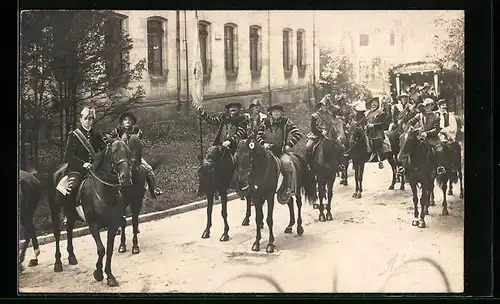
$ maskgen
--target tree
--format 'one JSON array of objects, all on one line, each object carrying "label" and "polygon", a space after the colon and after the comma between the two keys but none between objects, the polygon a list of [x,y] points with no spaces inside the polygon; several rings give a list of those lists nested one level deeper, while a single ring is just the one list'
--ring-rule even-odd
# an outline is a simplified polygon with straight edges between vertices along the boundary
[{"label": "tree", "polygon": [[442,34],[438,34],[434,36],[434,42],[437,50],[435,57],[442,63],[445,68],[458,71],[463,73],[464,69],[464,17],[463,14],[461,16],[447,20],[439,18],[434,21],[436,27],[442,31]]},{"label": "tree", "polygon": [[56,114],[60,115],[61,155],[66,139],[67,131],[76,127],[78,110],[85,103],[104,109],[104,113],[99,119],[110,116],[116,116],[129,108],[144,97],[145,92],[142,86],[134,86],[133,83],[141,79],[145,66],[145,58],[130,68],[129,52],[133,47],[132,41],[122,29],[123,17],[111,11],[24,11],[21,16],[21,134],[34,133],[33,140],[38,140],[38,131],[41,123],[50,119]]},{"label": "tree", "polygon": [[345,53],[343,47],[332,48],[322,47],[320,50],[320,81],[325,88],[325,91],[335,94],[345,94],[350,99],[362,98],[366,99],[371,97],[370,91],[363,85],[357,83],[354,78],[353,70],[353,66],[349,58]]}]

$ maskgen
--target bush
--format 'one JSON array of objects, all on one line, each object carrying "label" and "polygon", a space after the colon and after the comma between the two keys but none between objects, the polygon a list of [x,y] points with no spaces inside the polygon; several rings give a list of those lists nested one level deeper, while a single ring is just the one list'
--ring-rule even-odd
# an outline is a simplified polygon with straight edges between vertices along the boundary
[{"label": "bush", "polygon": [[[196,196],[198,184],[197,170],[200,164],[199,121],[195,118],[183,118],[173,121],[147,124],[141,126],[144,132],[144,139],[145,147],[143,157],[151,164],[160,157],[166,156],[166,160],[155,172],[157,180],[157,185],[165,192],[160,198],[153,200],[146,193],[141,214],[169,209],[201,199]],[[304,137],[293,150],[300,153],[304,152],[306,140],[305,136],[309,132],[310,112],[306,103],[285,104],[286,113],[302,132]],[[59,153],[56,145],[48,145],[40,148],[40,159],[39,174],[42,182],[45,186],[50,173],[59,164]],[[45,197],[40,204],[35,216],[35,224],[38,235],[52,233],[50,211]],[[217,131],[216,127],[203,122],[203,154],[207,149],[212,143]],[[87,224],[76,223],[76,227],[82,227]]]}]

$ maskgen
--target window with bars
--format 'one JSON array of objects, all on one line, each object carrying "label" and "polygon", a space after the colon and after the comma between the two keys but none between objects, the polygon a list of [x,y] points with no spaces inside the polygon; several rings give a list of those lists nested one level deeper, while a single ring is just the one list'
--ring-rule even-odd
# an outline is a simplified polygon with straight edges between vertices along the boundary
[{"label": "window with bars", "polygon": [[367,34],[360,34],[360,40],[359,45],[362,46],[368,46],[369,44],[369,35]]},{"label": "window with bars", "polygon": [[261,37],[260,35],[261,31],[260,27],[256,26],[251,26],[249,31],[250,63],[250,69],[253,75],[260,74],[261,70],[261,64],[262,62],[261,53],[262,55]]},{"label": "window with bars", "polygon": [[208,22],[200,21],[198,25],[200,48],[200,53],[204,76],[210,75],[211,71],[211,67],[210,48],[210,26]]},{"label": "window with bars", "polygon": [[147,22],[147,32],[148,54],[148,70],[150,75],[155,76],[164,76],[164,53],[164,21],[157,19],[149,19]]},{"label": "window with bars", "polygon": [[283,67],[285,71],[288,71],[292,69],[291,50],[291,31],[290,29],[286,29],[284,30],[283,31]]},{"label": "window with bars", "polygon": [[395,45],[395,33],[392,31],[390,34],[390,44],[391,46]]},{"label": "window with bars", "polygon": [[233,73],[237,73],[238,66],[237,61],[237,29],[236,25],[232,24],[226,24],[224,27],[224,40],[225,68],[226,72]]},{"label": "window with bars", "polygon": [[120,41],[125,33],[124,32],[124,21],[125,17],[119,16],[113,16],[107,20],[105,25],[106,31],[105,37],[104,37],[108,52],[107,52],[105,61],[105,65],[106,73],[110,82],[113,82],[121,77],[124,71],[125,67],[124,60],[124,56],[123,52],[119,51],[114,51],[117,44],[120,44]]}]

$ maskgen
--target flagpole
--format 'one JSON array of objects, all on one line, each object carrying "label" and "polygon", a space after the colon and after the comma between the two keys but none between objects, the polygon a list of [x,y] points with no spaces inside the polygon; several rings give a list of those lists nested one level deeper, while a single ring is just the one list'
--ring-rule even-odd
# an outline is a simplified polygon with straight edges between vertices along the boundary
[{"label": "flagpole", "polygon": [[[196,35],[195,38],[195,51],[194,78],[195,78],[193,83],[196,87],[191,91],[193,95],[192,101],[195,106],[198,110],[202,106],[201,102],[203,98],[203,67],[201,61],[201,54],[199,42],[198,16],[197,10],[195,10],[195,25],[194,27]],[[200,166],[202,165],[204,156],[203,149],[203,131],[201,111],[198,111],[197,110],[197,114],[199,129],[199,133],[200,153],[199,158]]]}]

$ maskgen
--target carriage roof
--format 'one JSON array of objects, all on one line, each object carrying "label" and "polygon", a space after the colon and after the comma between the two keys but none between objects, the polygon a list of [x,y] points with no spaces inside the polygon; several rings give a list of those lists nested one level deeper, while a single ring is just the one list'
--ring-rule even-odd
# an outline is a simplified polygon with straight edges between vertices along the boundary
[{"label": "carriage roof", "polygon": [[394,66],[392,70],[394,74],[404,74],[427,73],[434,73],[442,70],[441,66],[438,63],[434,62],[415,62],[411,63],[407,63]]}]

